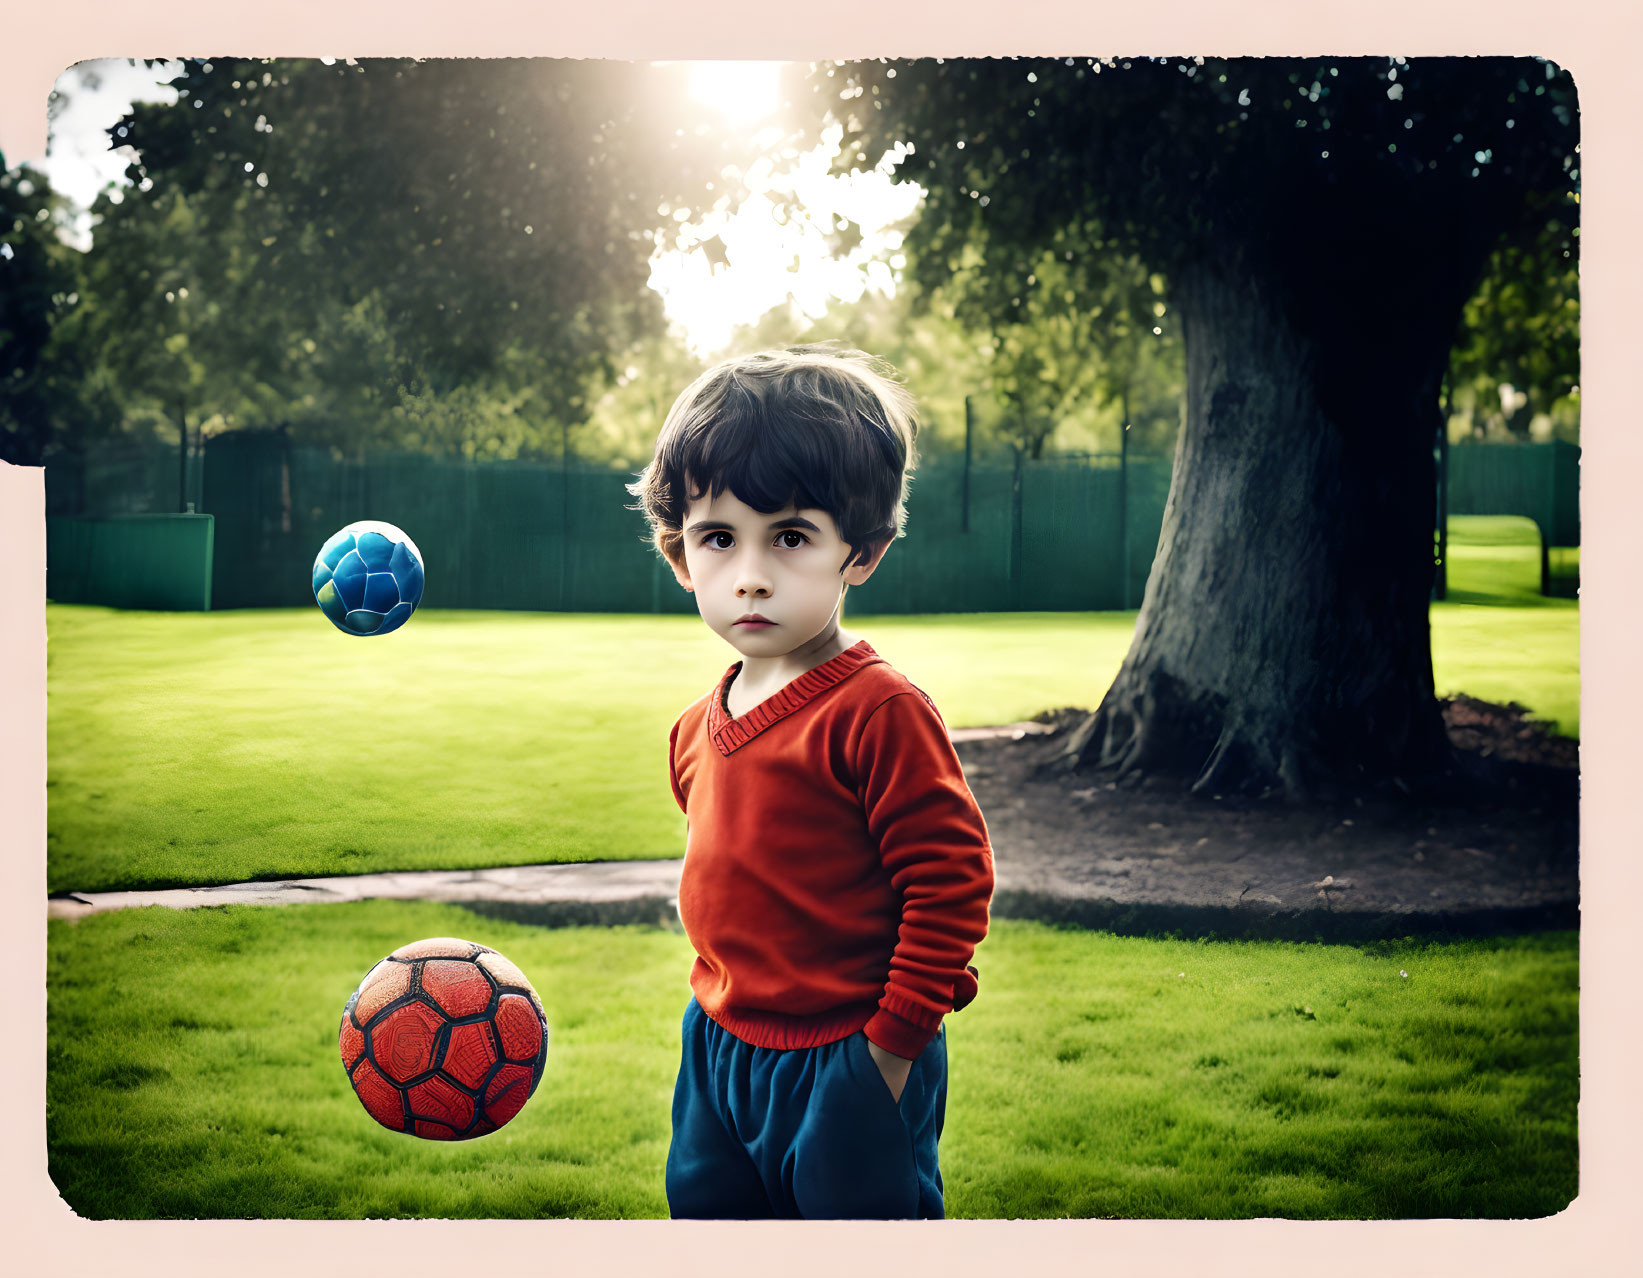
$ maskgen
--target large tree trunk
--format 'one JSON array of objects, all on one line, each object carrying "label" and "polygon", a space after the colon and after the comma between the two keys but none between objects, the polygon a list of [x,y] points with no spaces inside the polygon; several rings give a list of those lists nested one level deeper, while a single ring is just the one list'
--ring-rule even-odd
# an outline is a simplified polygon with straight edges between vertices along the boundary
[{"label": "large tree trunk", "polygon": [[1322,244],[1309,246],[1287,271],[1244,271],[1230,258],[1199,265],[1175,282],[1187,353],[1186,412],[1157,554],[1128,655],[1100,707],[1073,733],[1062,762],[1187,773],[1199,792],[1281,788],[1293,798],[1343,782],[1410,777],[1446,766],[1450,752],[1434,693],[1427,614],[1433,575],[1434,438],[1450,334],[1472,277],[1468,263],[1440,262],[1430,248],[1389,275],[1395,254],[1410,247],[1394,238],[1384,256],[1323,272]]}]

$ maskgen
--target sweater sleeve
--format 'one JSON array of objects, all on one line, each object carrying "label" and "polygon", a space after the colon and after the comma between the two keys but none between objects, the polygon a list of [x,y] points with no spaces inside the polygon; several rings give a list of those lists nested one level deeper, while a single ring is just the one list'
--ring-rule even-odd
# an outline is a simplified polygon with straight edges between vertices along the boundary
[{"label": "sweater sleeve", "polygon": [[683,716],[675,722],[670,732],[669,745],[669,762],[670,782],[673,794],[680,809],[687,812],[686,796],[680,785],[677,769],[677,753],[678,737]]},{"label": "sweater sleeve", "polygon": [[993,859],[984,819],[969,790],[946,729],[932,703],[917,689],[894,695],[875,709],[863,728],[858,747],[858,783],[869,832],[879,846],[882,863],[902,900],[902,913],[888,981],[877,1011],[864,1029],[869,1040],[899,1056],[914,1059],[937,1033],[943,1016],[955,1006],[955,990],[973,994],[974,984],[967,964],[988,926],[988,907],[994,883]]}]

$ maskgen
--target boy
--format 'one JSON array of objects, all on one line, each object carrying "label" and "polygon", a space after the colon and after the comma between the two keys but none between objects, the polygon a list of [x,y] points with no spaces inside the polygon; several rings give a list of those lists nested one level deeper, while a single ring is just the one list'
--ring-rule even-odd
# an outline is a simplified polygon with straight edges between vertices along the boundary
[{"label": "boy", "polygon": [[845,590],[866,583],[901,530],[916,427],[910,395],[863,352],[810,345],[734,359],[709,370],[679,396],[663,425],[651,463],[630,487],[681,587],[694,593],[703,620],[741,655],[716,688],[681,714],[670,738],[672,788],[688,822],[678,913],[695,950],[665,1183],[673,1217],[942,1217],[937,1148],[947,1096],[943,1014],[974,996],[973,949],[986,933],[994,867],[986,829],[934,704],[838,621]]}]

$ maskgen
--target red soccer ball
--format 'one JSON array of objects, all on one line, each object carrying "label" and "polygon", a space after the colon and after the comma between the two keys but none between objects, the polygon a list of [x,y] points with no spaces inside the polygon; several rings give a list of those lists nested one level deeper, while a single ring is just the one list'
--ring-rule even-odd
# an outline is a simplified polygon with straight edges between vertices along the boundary
[{"label": "red soccer ball", "polygon": [[338,1037],[342,1060],[352,1086],[368,1113],[385,1127],[428,1139],[465,1140],[497,1130],[518,1113],[542,1079],[549,1030],[540,1000],[524,974],[496,950],[464,940],[443,937],[423,940],[399,948],[371,969],[345,1005]]}]

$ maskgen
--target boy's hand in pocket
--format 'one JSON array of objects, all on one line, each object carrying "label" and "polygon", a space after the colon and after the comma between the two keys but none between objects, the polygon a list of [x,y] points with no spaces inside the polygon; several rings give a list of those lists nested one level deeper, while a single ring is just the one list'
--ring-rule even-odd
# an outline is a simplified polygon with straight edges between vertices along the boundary
[{"label": "boy's hand in pocket", "polygon": [[868,1039],[868,1049],[873,1060],[890,1091],[893,1099],[898,1103],[906,1084],[913,1062],[906,1058],[893,1054]]}]

